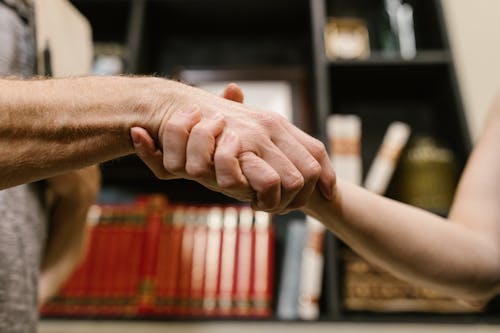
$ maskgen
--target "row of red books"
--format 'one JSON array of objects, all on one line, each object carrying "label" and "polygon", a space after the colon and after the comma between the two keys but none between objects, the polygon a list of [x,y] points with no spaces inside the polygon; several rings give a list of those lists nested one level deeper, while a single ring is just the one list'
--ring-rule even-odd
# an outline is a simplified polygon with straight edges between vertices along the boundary
[{"label": "row of red books", "polygon": [[42,316],[118,316],[133,317],[156,316],[213,316],[266,317],[272,314],[274,233],[270,215],[262,212],[254,212],[248,207],[196,206],[168,205],[165,198],[154,196],[145,196],[128,205],[101,205],[97,226],[92,228],[89,250],[85,259],[72,275],[56,297],[43,307]]}]

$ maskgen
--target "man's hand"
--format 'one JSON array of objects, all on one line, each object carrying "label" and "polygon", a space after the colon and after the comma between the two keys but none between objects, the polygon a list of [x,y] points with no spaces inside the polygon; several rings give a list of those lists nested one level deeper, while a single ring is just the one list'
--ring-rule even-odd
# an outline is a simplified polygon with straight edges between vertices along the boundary
[{"label": "man's hand", "polygon": [[48,186],[47,194],[50,216],[50,225],[48,239],[42,262],[39,291],[39,299],[40,305],[55,294],[85,254],[88,235],[86,221],[88,209],[96,200],[100,185],[100,173],[97,165],[73,171],[47,179]]},{"label": "man's hand", "polygon": [[[307,135],[276,114],[250,109],[234,102],[220,99],[213,95],[191,87],[194,100],[205,107],[198,108],[189,104],[184,105],[182,110],[171,113],[168,119],[162,121],[159,131],[159,140],[163,150],[163,157],[160,165],[161,151],[156,151],[155,173],[162,178],[183,177],[197,180],[208,187],[245,201],[251,200],[248,184],[257,193],[253,200],[254,208],[269,211],[282,211],[299,207],[303,205],[318,183],[320,189],[325,197],[332,198],[335,182],[335,177],[323,144],[319,141]],[[135,128],[130,132],[137,152],[145,160],[145,151],[152,153],[154,143],[144,130]],[[226,91],[225,96],[240,96],[231,99],[241,103],[242,93],[236,85],[230,85]]]},{"label": "man's hand", "polygon": [[[169,179],[184,178],[194,180],[215,191],[224,193],[242,201],[252,201],[255,195],[248,183],[246,177],[242,174],[237,156],[241,145],[239,138],[229,131],[226,135],[224,141],[220,140],[216,143],[216,137],[211,132],[200,133],[194,142],[189,143],[190,150],[187,152],[188,142],[192,128],[202,120],[200,111],[196,110],[191,114],[182,112],[176,120],[179,126],[178,135],[172,135],[169,145],[170,149],[166,152],[170,159],[175,159],[180,164],[185,164],[189,155],[192,165],[197,163],[191,159],[199,157],[206,160],[201,163],[209,168],[210,176],[194,177],[187,172],[185,168],[179,168],[176,173],[170,172],[165,168],[163,152],[157,148],[154,141],[145,129],[138,127],[131,128],[131,136],[136,153],[157,177],[161,179]],[[229,84],[223,93],[223,97],[241,104],[244,98],[241,89],[235,84]],[[213,163],[213,157],[216,148],[215,143],[218,147],[218,159],[224,161],[225,165],[219,167],[216,174]],[[217,128],[225,124],[222,119],[213,124],[210,119],[206,122],[205,128]],[[218,183],[225,184],[237,184],[230,189],[221,189]],[[198,144],[201,140],[203,149]],[[201,151],[201,156],[197,153]]]}]

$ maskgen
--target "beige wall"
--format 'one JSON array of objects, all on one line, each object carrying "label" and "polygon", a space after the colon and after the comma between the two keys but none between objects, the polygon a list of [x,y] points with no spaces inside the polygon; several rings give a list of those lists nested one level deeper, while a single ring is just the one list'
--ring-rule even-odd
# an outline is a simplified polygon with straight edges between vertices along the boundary
[{"label": "beige wall", "polygon": [[450,41],[454,54],[459,83],[472,136],[476,139],[480,132],[486,115],[494,97],[500,89],[500,0],[442,0],[444,10],[447,23]]}]

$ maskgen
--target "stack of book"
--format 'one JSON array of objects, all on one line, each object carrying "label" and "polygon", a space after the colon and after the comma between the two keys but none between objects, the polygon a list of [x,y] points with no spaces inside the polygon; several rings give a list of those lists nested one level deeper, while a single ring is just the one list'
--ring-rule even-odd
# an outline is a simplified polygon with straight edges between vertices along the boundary
[{"label": "stack of book", "polygon": [[200,316],[267,317],[272,314],[274,232],[270,215],[239,206],[203,206],[169,205],[165,197],[153,195],[139,197],[131,204],[101,205],[99,223],[92,229],[89,250],[86,257],[55,298],[42,308],[42,316],[78,316],[137,317],[166,316]]}]

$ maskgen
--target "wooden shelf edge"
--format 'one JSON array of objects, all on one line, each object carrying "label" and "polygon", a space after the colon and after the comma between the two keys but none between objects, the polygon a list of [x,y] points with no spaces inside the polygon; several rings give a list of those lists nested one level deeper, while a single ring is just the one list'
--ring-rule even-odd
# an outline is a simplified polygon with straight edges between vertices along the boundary
[{"label": "wooden shelf edge", "polygon": [[447,64],[451,63],[451,56],[448,51],[440,50],[426,50],[424,51],[420,51],[414,59],[404,59],[400,57],[391,57],[385,56],[379,53],[375,53],[370,56],[370,58],[364,59],[345,60],[341,59],[335,60],[326,60],[330,66],[401,66],[424,65],[428,65]]},{"label": "wooden shelf edge", "polygon": [[322,323],[270,322],[240,322],[236,321],[224,322],[170,322],[166,323],[150,322],[118,321],[82,321],[60,320],[42,320],[39,326],[39,333],[88,333],[92,332],[109,333],[121,333],[142,332],[146,333],[191,332],[215,333],[236,332],[240,333],[255,332],[259,330],[276,333],[301,333],[311,329],[316,333],[329,333],[333,330],[337,333],[355,333],[359,332],[370,333],[419,333],[424,332],[457,333],[468,332],[489,333],[498,332],[498,327],[485,325],[432,324],[401,324],[385,323],[381,324],[367,323]]}]

